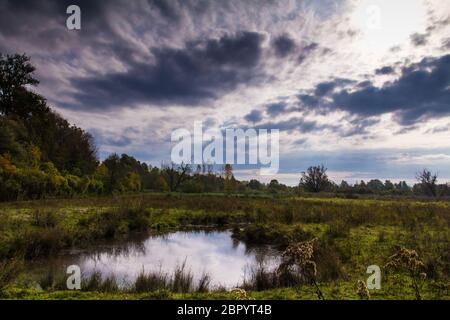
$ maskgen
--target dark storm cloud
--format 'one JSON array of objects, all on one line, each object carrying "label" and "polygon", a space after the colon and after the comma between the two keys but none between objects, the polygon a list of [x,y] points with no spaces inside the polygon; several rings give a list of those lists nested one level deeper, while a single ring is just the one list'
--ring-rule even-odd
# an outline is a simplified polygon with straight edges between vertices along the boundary
[{"label": "dark storm cloud", "polygon": [[290,56],[295,55],[299,64],[301,64],[311,57],[318,56],[324,56],[332,52],[332,50],[328,48],[321,47],[319,43],[306,41],[304,40],[298,43],[287,34],[282,34],[284,35],[278,36],[272,40],[271,45],[275,52],[275,56],[279,58],[286,58]]},{"label": "dark storm cloud", "polygon": [[331,81],[325,82],[323,82],[318,84],[315,89],[314,94],[317,97],[322,97],[330,93],[336,88],[340,87],[341,88],[355,83],[356,82],[348,79],[339,78],[337,78]]},{"label": "dark storm cloud", "polygon": [[[364,119],[360,118],[350,121],[349,125],[345,127],[340,125],[328,124],[323,124],[313,120],[306,120],[300,117],[293,117],[293,118],[286,120],[275,122],[271,121],[266,123],[260,124],[258,128],[271,130],[272,129],[276,129],[290,133],[301,133],[305,134],[329,130],[333,132],[336,136],[344,138],[352,136],[363,136],[368,134],[368,128],[380,122],[378,119]],[[307,141],[304,139],[303,143]]]},{"label": "dark storm cloud", "polygon": [[[238,4],[244,11],[258,3],[263,7],[279,6],[271,1],[228,2],[199,0],[146,0],[129,2],[124,0],[94,1],[84,0],[50,0],[44,1],[24,0],[20,1],[2,0],[0,4],[2,15],[0,22],[0,35],[4,40],[0,45],[0,53],[27,52],[38,66],[38,75],[43,81],[44,93],[57,89],[64,102],[54,97],[51,103],[62,108],[99,111],[109,109],[132,107],[138,104],[158,105],[173,104],[192,106],[218,98],[241,85],[253,85],[265,76],[267,71],[261,58],[263,51],[262,43],[264,39],[261,33],[229,30],[224,26],[221,31],[213,34],[197,32],[189,35],[178,31],[192,28],[193,21],[201,21],[202,17],[219,11],[229,15]],[[296,57],[301,54],[303,60],[314,54],[320,47],[316,42],[297,43],[286,34],[282,34],[272,42],[272,49],[266,51],[268,57],[282,58],[290,54]],[[79,5],[82,13],[82,27],[80,31],[70,32],[66,29],[66,8],[71,4]],[[67,77],[66,67],[78,70],[77,76]],[[46,70],[42,65],[52,67]],[[125,14],[127,20],[122,19]]]},{"label": "dark storm cloud", "polygon": [[[328,96],[329,102],[325,102],[322,98],[324,91],[319,84],[314,95],[310,94],[300,94],[299,98],[303,105],[313,109],[318,106],[324,106],[330,109],[340,109],[356,115],[369,117],[394,112],[396,119],[400,124],[409,125],[415,122],[450,114],[450,55],[446,55],[439,58],[425,58],[420,62],[409,66],[402,69],[400,78],[395,81],[387,83],[380,88],[370,83],[356,84],[356,90],[343,89]],[[327,84],[326,89],[334,86]],[[335,88],[341,85],[336,83]]]},{"label": "dark storm cloud", "polygon": [[[371,119],[357,118],[349,122],[347,126],[330,124],[323,124],[313,120],[308,120],[298,117],[294,117],[284,121],[264,123],[258,126],[258,128],[269,129],[277,129],[281,131],[300,133],[306,134],[328,130],[333,132],[338,137],[344,138],[358,136],[366,137],[369,133],[368,129],[380,122],[378,119]],[[302,144],[307,141],[305,139]]]},{"label": "dark storm cloud", "polygon": [[[243,84],[252,85],[264,76],[265,69],[261,62],[263,35],[256,32],[229,32],[221,37],[217,35],[199,34],[197,38],[184,38],[177,36],[179,28],[186,28],[189,19],[197,20],[213,6],[225,11],[231,10],[225,2],[183,0],[179,1],[148,0],[130,3],[122,0],[99,1],[77,0],[20,1],[4,0],[0,5],[2,16],[0,20],[0,33],[6,40],[0,44],[0,50],[9,53],[26,50],[32,57],[48,61],[51,55],[52,64],[69,65],[80,70],[83,75],[67,79],[57,68],[50,71],[38,68],[39,75],[47,84],[60,82],[63,77],[68,86],[59,88],[66,101],[51,101],[59,107],[78,110],[101,110],[135,106],[139,104],[159,105],[174,104],[193,106],[217,98]],[[285,34],[275,39],[271,53],[279,58],[299,52],[306,58],[318,48],[318,43],[307,43],[297,47],[294,40]],[[72,4],[80,5],[82,13],[82,29],[77,32],[68,32],[65,26],[67,17],[66,8]],[[120,63],[120,71],[109,71],[106,65],[103,70],[98,70],[98,61],[92,61],[92,55],[105,58],[105,63]],[[130,32],[117,27],[117,14],[127,13]],[[137,44],[133,32],[149,35],[152,40]]]},{"label": "dark storm cloud", "polygon": [[129,127],[121,132],[114,132],[114,134],[106,134],[100,130],[95,128],[91,128],[89,132],[92,134],[96,142],[101,145],[105,145],[117,147],[125,147],[129,146],[133,144],[133,140],[132,136],[141,133],[134,128]]},{"label": "dark storm cloud", "polygon": [[261,58],[263,35],[252,32],[241,32],[235,35],[225,36],[218,39],[188,43],[184,49],[163,48],[153,49],[154,63],[133,63],[128,71],[120,73],[112,73],[104,75],[97,75],[87,78],[72,79],[72,83],[78,92],[74,97],[77,103],[65,107],[77,108],[102,109],[126,106],[130,107],[140,103],[147,103],[158,104],[175,103],[183,105],[193,105],[206,99],[216,98],[222,94],[231,90],[241,83],[249,83],[258,77],[258,70],[257,66]]},{"label": "dark storm cloud", "polygon": [[357,87],[360,88],[364,88],[369,87],[373,85],[372,81],[367,80],[362,82],[361,82],[357,84]]},{"label": "dark storm cloud", "polygon": [[349,127],[347,128],[340,128],[337,130],[340,137],[344,137],[359,136],[370,134],[369,133],[368,129],[373,126],[381,122],[380,121],[379,119],[371,118],[363,118],[359,117],[349,122]]},{"label": "dark storm cloud", "polygon": [[[293,112],[299,111],[295,108],[289,108],[289,104],[282,102],[267,105],[265,114],[267,117],[267,121],[258,125],[258,128],[265,129],[276,129],[283,131],[301,133],[311,133],[319,131],[329,130],[333,131],[336,135],[343,138],[353,136],[360,135],[360,136],[368,134],[368,129],[381,121],[377,118],[367,118],[358,116],[349,121],[343,120],[339,122],[347,124],[345,125],[324,124],[314,120],[307,120],[302,117],[293,117],[286,120],[274,121],[272,118],[282,115],[289,115]],[[244,118],[249,122],[260,123],[264,118],[264,113],[258,109],[255,109]],[[340,82],[345,82],[343,78]]]},{"label": "dark storm cloud", "polygon": [[[27,54],[36,55],[43,57],[50,56],[55,60],[62,59],[63,63],[68,61],[84,48],[94,48],[99,53],[106,53],[111,57],[117,57],[122,60],[133,60],[136,50],[132,42],[121,34],[118,28],[115,28],[113,14],[117,12],[130,12],[131,9],[126,9],[127,2],[119,0],[100,1],[84,0],[53,0],[39,1],[25,0],[17,1],[5,0],[0,2],[0,10],[2,14],[0,21],[0,33],[5,39],[4,43],[0,44],[0,50],[10,54],[22,50],[22,46],[27,49]],[[71,5],[77,5],[81,8],[82,22],[81,30],[74,32],[69,32],[66,27],[66,20],[68,16],[65,10]]]},{"label": "dark storm cloud", "polygon": [[[188,17],[197,18],[210,7],[211,1],[201,0],[146,0],[138,1],[116,0],[44,0],[40,1],[32,0],[0,0],[0,35],[4,36],[6,40],[0,44],[0,50],[9,53],[17,52],[16,44],[23,45],[32,51],[27,53],[32,54],[36,53],[46,55],[51,49],[52,58],[56,60],[57,54],[64,53],[74,56],[74,51],[79,51],[83,48],[94,48],[99,53],[106,53],[111,57],[116,57],[125,62],[142,58],[137,51],[136,43],[125,34],[126,29],[117,21],[125,15],[132,30],[138,34],[151,31],[153,37],[162,41],[166,40],[170,42],[171,38],[183,27],[183,18]],[[66,10],[69,5],[77,5],[81,8],[82,20],[81,30],[74,32],[68,32],[66,25],[67,14]]]},{"label": "dark storm cloud", "polygon": [[253,111],[249,113],[249,114],[245,116],[245,119],[246,121],[256,123],[261,121],[262,119],[262,112],[258,110],[253,110]]},{"label": "dark storm cloud", "polygon": [[317,107],[321,101],[320,97],[318,97],[311,95],[305,94],[301,94],[297,96],[299,100],[302,104],[302,105],[310,108]]},{"label": "dark storm cloud", "polygon": [[369,115],[373,115],[391,112],[396,112],[398,121],[403,124],[407,124],[424,118],[428,118],[450,113],[450,91],[449,87],[450,83],[450,54],[440,58],[434,59],[425,59],[419,63],[403,69],[401,77],[394,82],[388,84],[381,88],[370,86],[358,91],[353,92],[343,91],[334,96],[334,103],[339,107],[354,113]]},{"label": "dark storm cloud", "polygon": [[261,44],[263,37],[261,34],[253,32],[242,32],[234,36],[226,36],[218,40],[210,40],[206,42],[205,50],[196,51],[192,52],[218,65],[230,65],[239,66],[243,68],[248,67],[252,67],[259,63],[261,52]]},{"label": "dark storm cloud", "polygon": [[379,75],[386,75],[391,74],[395,72],[394,68],[390,66],[387,66],[380,68],[375,71],[376,74]]},{"label": "dark storm cloud", "polygon": [[324,82],[317,85],[315,91],[315,95],[321,97],[325,95],[331,91],[335,88],[337,84],[334,82]]},{"label": "dark storm cloud", "polygon": [[282,35],[275,38],[272,43],[273,46],[278,57],[285,57],[291,54],[295,50],[296,46],[296,44],[294,40],[288,35]]},{"label": "dark storm cloud", "polygon": [[114,137],[105,137],[99,133],[92,133],[96,130],[91,129],[90,131],[93,135],[95,139],[96,142],[101,145],[105,145],[117,147],[126,147],[132,145],[133,140],[130,138],[126,136],[122,136],[119,134],[115,134]]},{"label": "dark storm cloud", "polygon": [[277,116],[281,114],[286,111],[287,105],[287,104],[283,102],[280,102],[276,103],[270,104],[266,106],[266,112],[271,116]]},{"label": "dark storm cloud", "polygon": [[158,13],[159,17],[164,18],[172,24],[179,22],[184,12],[188,11],[192,13],[200,14],[209,7],[210,1],[202,0],[190,1],[192,0],[150,0],[130,2],[125,0],[110,0],[106,1],[92,0],[47,0],[43,1],[29,0],[2,0],[0,4],[2,15],[0,22],[0,29],[3,34],[22,34],[24,30],[31,30],[30,26],[39,24],[44,27],[50,27],[54,21],[58,21],[63,29],[67,18],[66,10],[69,5],[77,5],[81,8],[83,21],[83,26],[93,31],[95,27],[106,31],[111,30],[111,25],[108,21],[108,14],[112,12],[126,12],[131,13],[145,8]]}]

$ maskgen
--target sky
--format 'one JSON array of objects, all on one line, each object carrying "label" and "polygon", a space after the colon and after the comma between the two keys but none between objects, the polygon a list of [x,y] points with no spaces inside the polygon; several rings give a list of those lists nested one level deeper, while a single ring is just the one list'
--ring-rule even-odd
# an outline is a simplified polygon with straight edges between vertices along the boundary
[{"label": "sky", "polygon": [[[311,165],[324,164],[331,178],[337,182],[375,179],[413,182],[416,172],[424,168],[438,172],[441,182],[450,180],[450,1],[432,0],[153,0],[67,1],[63,0],[0,0],[0,53],[27,53],[37,67],[36,74],[41,83],[34,90],[45,96],[52,107],[69,121],[93,134],[102,159],[112,152],[129,154],[156,167],[171,159],[171,133],[178,128],[192,129],[195,121],[202,121],[207,128],[263,128],[280,130],[280,170],[276,176],[261,176],[255,168],[238,167],[235,173],[239,179],[256,178],[266,182],[275,179],[290,185],[298,184],[300,173]],[[81,8],[81,30],[68,30],[66,8],[73,3]]]}]

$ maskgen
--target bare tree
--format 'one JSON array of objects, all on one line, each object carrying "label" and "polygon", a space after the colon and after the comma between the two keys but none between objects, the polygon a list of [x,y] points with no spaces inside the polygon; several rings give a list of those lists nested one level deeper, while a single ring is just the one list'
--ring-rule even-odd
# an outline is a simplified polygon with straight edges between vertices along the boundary
[{"label": "bare tree", "polygon": [[313,192],[317,193],[325,190],[329,186],[330,182],[326,173],[327,169],[322,165],[318,166],[314,166],[309,168],[306,172],[302,172],[302,177],[300,181],[300,186],[305,188],[306,191]]},{"label": "bare tree", "polygon": [[188,180],[190,176],[189,175],[191,171],[191,169],[190,165],[182,163],[183,164],[177,165],[173,162],[169,165],[165,166],[163,170],[166,176],[169,188],[170,191],[173,192],[177,191],[180,186],[186,181]]},{"label": "bare tree", "polygon": [[437,194],[437,180],[438,176],[437,173],[432,174],[428,169],[424,169],[424,170],[416,174],[416,178],[420,185],[423,192],[428,195],[431,196],[436,196]]}]

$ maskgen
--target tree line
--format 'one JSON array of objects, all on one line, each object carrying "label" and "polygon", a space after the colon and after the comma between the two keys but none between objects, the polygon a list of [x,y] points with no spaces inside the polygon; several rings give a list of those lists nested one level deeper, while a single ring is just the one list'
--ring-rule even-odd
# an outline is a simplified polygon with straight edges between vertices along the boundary
[{"label": "tree line", "polygon": [[200,165],[196,167],[186,165],[164,164],[160,168],[147,165],[126,154],[121,155],[113,154],[103,161],[99,161],[93,137],[82,129],[71,124],[48,106],[44,97],[31,90],[40,82],[34,77],[35,68],[31,63],[28,56],[17,55],[0,55],[0,201],[9,201],[85,195],[102,195],[131,192],[152,191],[199,193],[227,192],[242,193],[249,192],[272,193],[324,192],[394,194],[404,195],[423,194],[431,196],[450,195],[449,185],[437,185],[437,176],[426,170],[418,175],[419,183],[410,188],[404,181],[396,184],[386,181],[372,180],[351,185],[344,181],[338,185],[329,180],[324,166],[311,167],[303,173],[298,187],[290,187],[273,180],[269,183],[265,184],[256,180],[240,181],[234,178],[232,165],[225,165],[219,173],[210,165]]},{"label": "tree line", "polygon": [[305,173],[303,171],[299,186],[301,191],[316,193],[325,192],[351,194],[367,194],[390,195],[396,195],[411,196],[415,195],[435,197],[440,196],[450,196],[450,186],[448,183],[442,184],[438,184],[438,175],[425,168],[416,174],[417,183],[410,187],[405,181],[394,183],[389,180],[383,182],[378,179],[373,179],[368,182],[362,181],[356,183],[352,185],[343,180],[339,185],[335,183],[328,178],[327,169],[322,165],[310,167]]}]

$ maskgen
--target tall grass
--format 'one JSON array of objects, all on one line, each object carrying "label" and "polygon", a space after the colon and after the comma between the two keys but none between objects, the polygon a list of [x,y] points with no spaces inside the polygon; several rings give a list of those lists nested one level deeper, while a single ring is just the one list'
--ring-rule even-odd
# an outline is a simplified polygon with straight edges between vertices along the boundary
[{"label": "tall grass", "polygon": [[[202,275],[197,281],[194,281],[194,277],[191,271],[187,270],[185,262],[176,267],[172,274],[161,271],[147,272],[143,270],[139,273],[136,279],[131,284],[123,281],[118,281],[115,275],[104,276],[100,272],[96,271],[89,275],[81,278],[81,290],[87,292],[112,293],[122,292],[125,293],[136,293],[140,294],[145,293],[163,292],[180,293],[206,293],[210,291],[211,277],[207,274]],[[37,281],[41,288],[48,291],[63,290],[67,290],[66,282],[66,278],[64,274],[57,274],[52,270],[50,270],[41,276]]]},{"label": "tall grass", "polygon": [[250,272],[245,278],[243,283],[241,287],[248,291],[264,291],[273,289],[278,288],[295,287],[305,283],[303,279],[297,274],[288,270],[281,272],[275,269],[271,269],[267,268],[264,264],[259,264],[255,267],[251,268]]},{"label": "tall grass", "polygon": [[12,284],[19,274],[23,266],[23,264],[22,260],[18,258],[15,258],[10,260],[0,261],[0,297],[3,295],[4,291],[8,286]]},{"label": "tall grass", "polygon": [[93,292],[91,291],[106,293],[112,293],[120,291],[118,283],[115,276],[111,275],[103,279],[101,272],[94,272],[88,277],[83,279],[81,286],[84,291],[88,291]]},{"label": "tall grass", "polygon": [[151,292],[159,290],[167,290],[171,292],[177,293],[208,292],[211,280],[210,276],[206,274],[202,275],[197,282],[194,281],[194,277],[191,271],[186,269],[186,261],[176,267],[172,275],[161,271],[155,272],[149,272],[147,273],[143,270],[138,276],[134,284],[131,288],[132,292],[139,293]]}]

